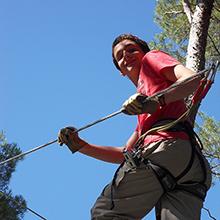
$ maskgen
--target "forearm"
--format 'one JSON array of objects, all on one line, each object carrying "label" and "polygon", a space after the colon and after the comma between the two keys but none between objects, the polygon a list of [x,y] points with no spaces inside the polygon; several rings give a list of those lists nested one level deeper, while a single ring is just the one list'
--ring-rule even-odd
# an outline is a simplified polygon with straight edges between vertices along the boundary
[{"label": "forearm", "polygon": [[184,80],[184,78],[177,81],[177,83],[180,83],[179,85],[169,92],[164,94],[164,99],[166,104],[177,101],[177,100],[181,100],[187,97],[195,92],[195,91],[198,87],[199,83],[201,79],[201,77],[197,77],[193,79],[186,83],[180,84],[182,83],[180,82]]},{"label": "forearm", "polygon": [[169,80],[175,82],[173,83],[178,85],[177,86],[168,92],[164,94],[164,99],[166,104],[168,104],[175,101],[184,99],[185,98],[194,93],[198,87],[199,84],[202,77],[202,76],[187,68],[182,65],[178,65],[173,68],[175,69],[165,69],[164,72],[165,77]]},{"label": "forearm", "polygon": [[[119,147],[103,146],[99,146],[85,142],[84,143],[84,147],[80,149],[80,153],[82,153],[86,155],[97,159],[102,160],[106,162],[115,163],[122,163],[124,159],[123,152],[123,151],[125,147]],[[136,142],[138,138],[138,133],[135,131],[128,140],[126,144],[126,149],[132,149],[133,146]]]},{"label": "forearm", "polygon": [[86,143],[79,151],[79,152],[91,157],[107,162],[114,163],[118,163],[118,164],[122,163],[124,159],[123,152],[124,147],[116,147],[104,146],[100,146],[92,144]]}]

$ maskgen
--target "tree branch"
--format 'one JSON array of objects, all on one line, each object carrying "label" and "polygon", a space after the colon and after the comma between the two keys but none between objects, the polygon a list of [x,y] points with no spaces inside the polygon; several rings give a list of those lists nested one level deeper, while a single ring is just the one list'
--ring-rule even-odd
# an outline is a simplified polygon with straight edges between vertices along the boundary
[{"label": "tree branch", "polygon": [[215,1],[215,5],[219,8],[220,8],[220,3],[219,5],[218,1]]},{"label": "tree branch", "polygon": [[220,9],[215,6],[214,7],[219,13],[220,11]]},{"label": "tree branch", "polygon": [[185,13],[182,11],[167,11],[169,12],[165,12],[164,15],[170,14],[174,14],[175,15]]},{"label": "tree branch", "polygon": [[211,169],[215,169],[220,166],[220,164],[216,164],[216,165],[211,167]]},{"label": "tree branch", "polygon": [[211,41],[213,45],[213,46],[217,52],[220,57],[220,52],[215,44],[214,40],[212,38],[209,34],[208,32],[208,36]]},{"label": "tree branch", "polygon": [[217,177],[215,178],[220,178],[220,173],[216,172],[212,170],[211,172],[213,176]]},{"label": "tree branch", "polygon": [[219,19],[216,15],[212,15],[211,19],[214,21],[216,20],[220,21],[220,17]]},{"label": "tree branch", "polygon": [[183,9],[187,17],[190,24],[191,24],[192,20],[192,14],[193,14],[192,10],[190,6],[190,2],[187,0],[182,0]]}]

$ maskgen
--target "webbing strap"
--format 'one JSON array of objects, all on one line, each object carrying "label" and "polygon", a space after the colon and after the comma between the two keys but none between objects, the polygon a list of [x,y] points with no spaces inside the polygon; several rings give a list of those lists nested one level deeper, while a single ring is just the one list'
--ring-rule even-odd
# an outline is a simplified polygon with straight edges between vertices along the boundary
[{"label": "webbing strap", "polygon": [[[149,165],[152,169],[156,175],[163,188],[165,192],[168,192],[177,189],[186,191],[194,195],[203,200],[205,199],[207,188],[205,185],[206,175],[207,177],[206,168],[203,159],[199,151],[200,150],[196,148],[201,144],[199,138],[191,126],[188,122],[180,122],[171,128],[167,130],[170,131],[182,131],[186,132],[189,136],[192,150],[190,159],[185,169],[176,177],[175,177],[165,168],[161,166],[151,162],[150,160],[145,159],[143,160],[144,164]],[[189,186],[184,186],[177,184],[178,179],[179,180],[187,174],[191,168],[193,164],[195,157],[195,155],[197,155],[204,175],[202,181],[194,183],[197,187]]]},{"label": "webbing strap", "polygon": [[153,163],[149,160],[144,160],[144,162],[145,164],[150,166],[156,175],[164,190],[164,192],[166,192],[174,190],[176,185],[176,181],[174,176],[166,169],[165,168],[160,166]]},{"label": "webbing strap", "polygon": [[[182,190],[192,194],[200,199],[204,201],[207,192],[207,188],[204,183],[198,182],[187,182],[183,184],[178,184],[176,178],[166,169],[153,163],[148,160],[148,161],[143,162],[147,165],[151,167],[158,179],[164,191],[164,193],[169,192],[176,190]],[[189,184],[191,185],[186,185]]]},{"label": "webbing strap", "polygon": [[194,195],[195,196],[199,198],[204,201],[207,193],[207,188],[204,184],[200,183],[196,183],[194,184],[189,185],[191,186],[187,185],[181,185],[177,184],[175,189],[180,190],[182,190]]}]

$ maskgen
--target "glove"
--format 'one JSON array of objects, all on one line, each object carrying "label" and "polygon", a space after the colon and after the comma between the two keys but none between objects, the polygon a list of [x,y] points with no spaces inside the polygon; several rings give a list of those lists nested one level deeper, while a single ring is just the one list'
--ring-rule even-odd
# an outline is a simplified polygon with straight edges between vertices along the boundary
[{"label": "glove", "polygon": [[80,138],[79,137],[77,132],[76,131],[77,129],[73,127],[65,127],[60,130],[58,134],[58,142],[60,145],[61,147],[64,143],[69,148],[72,153],[73,153],[79,150],[84,147],[87,143],[88,142],[86,142]]},{"label": "glove", "polygon": [[123,103],[123,113],[130,115],[136,115],[140,114],[147,113],[153,114],[158,109],[160,105],[157,99],[150,98],[142,94],[138,93],[137,93],[133,95],[127,100]]}]

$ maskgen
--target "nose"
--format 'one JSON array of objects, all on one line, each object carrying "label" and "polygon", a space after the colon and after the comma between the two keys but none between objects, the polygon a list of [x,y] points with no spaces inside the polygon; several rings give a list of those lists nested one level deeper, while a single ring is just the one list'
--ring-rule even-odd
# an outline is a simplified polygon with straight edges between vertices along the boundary
[{"label": "nose", "polygon": [[125,50],[123,50],[123,56],[125,61],[126,61],[130,58],[131,54],[130,55],[129,51]]},{"label": "nose", "polygon": [[123,50],[123,53],[124,57],[131,55],[130,54],[127,50]]}]

